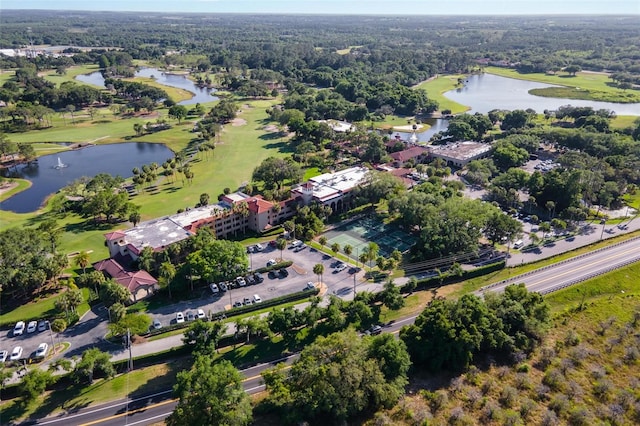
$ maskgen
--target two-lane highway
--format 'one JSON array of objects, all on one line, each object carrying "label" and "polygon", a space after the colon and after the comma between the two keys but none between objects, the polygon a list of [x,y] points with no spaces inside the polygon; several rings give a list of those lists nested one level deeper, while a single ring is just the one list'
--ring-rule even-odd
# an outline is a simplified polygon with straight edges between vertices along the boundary
[{"label": "two-lane highway", "polygon": [[529,291],[538,292],[545,294],[586,280],[640,260],[640,238],[635,238],[557,263],[484,287],[481,291],[504,291],[505,286],[516,283],[524,283]]}]

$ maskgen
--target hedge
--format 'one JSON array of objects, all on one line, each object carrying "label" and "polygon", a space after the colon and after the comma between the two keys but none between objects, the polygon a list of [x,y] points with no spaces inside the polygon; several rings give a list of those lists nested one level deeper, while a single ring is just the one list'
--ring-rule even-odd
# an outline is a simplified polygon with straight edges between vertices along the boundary
[{"label": "hedge", "polygon": [[[427,289],[437,287],[442,285],[454,283],[481,276],[503,269],[506,265],[506,261],[501,261],[496,263],[475,268],[467,271],[463,271],[461,275],[456,275],[444,274],[444,278],[436,277],[432,277],[418,280],[416,289]],[[401,288],[401,292],[408,293],[410,288],[406,285]]]},{"label": "hedge", "polygon": [[264,273],[268,273],[269,271],[283,269],[290,267],[293,263],[293,261],[288,260],[290,261],[285,261],[277,263],[271,266],[259,268],[255,270],[255,272]]}]

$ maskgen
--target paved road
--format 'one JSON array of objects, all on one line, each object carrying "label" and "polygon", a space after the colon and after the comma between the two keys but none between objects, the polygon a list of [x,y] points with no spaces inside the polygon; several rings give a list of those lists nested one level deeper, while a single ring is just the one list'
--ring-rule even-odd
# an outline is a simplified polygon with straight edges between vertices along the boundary
[{"label": "paved road", "polygon": [[524,283],[530,291],[534,291],[545,294],[588,279],[621,267],[630,263],[640,260],[640,237],[610,246],[551,265],[485,287],[483,291],[503,291],[507,285],[515,283]]},{"label": "paved road", "polygon": [[[177,403],[170,390],[164,390],[141,398],[121,400],[72,412],[65,412],[36,421],[32,424],[56,426],[96,425],[105,426],[137,425],[141,426],[156,423],[170,415]],[[298,358],[298,353],[273,362],[256,365],[241,371],[244,377],[243,384],[245,391],[251,394],[264,390],[261,374],[265,369],[273,367],[277,363],[281,362],[290,365]],[[394,322],[384,327],[384,332],[397,334],[401,327],[414,321],[417,316],[412,316]]]}]

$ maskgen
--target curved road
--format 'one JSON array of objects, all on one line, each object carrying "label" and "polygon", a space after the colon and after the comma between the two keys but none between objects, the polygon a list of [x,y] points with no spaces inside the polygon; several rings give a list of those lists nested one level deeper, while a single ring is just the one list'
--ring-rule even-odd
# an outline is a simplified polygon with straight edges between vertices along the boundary
[{"label": "curved road", "polygon": [[[640,237],[638,237],[526,273],[482,288],[478,293],[486,291],[503,291],[506,286],[515,283],[524,283],[530,291],[536,291],[544,294],[554,291],[621,267],[627,264],[640,260]],[[122,400],[99,406],[95,406],[72,413],[64,413],[39,420],[32,424],[53,426],[64,425],[98,425],[102,426],[147,425],[159,422],[171,414],[177,402],[173,397],[170,389],[155,394],[133,400]],[[248,393],[257,393],[264,389],[260,373],[278,362],[292,363],[299,356],[295,354],[288,357],[269,363],[260,364],[241,371],[244,376],[243,386]],[[414,322],[416,315],[392,323],[385,328],[385,332],[397,333],[403,325]]]},{"label": "curved road", "polygon": [[546,294],[586,280],[640,260],[640,238],[635,238],[609,246],[550,265],[529,272],[482,288],[479,293],[486,291],[504,291],[505,286],[516,283],[524,283],[529,291]]}]

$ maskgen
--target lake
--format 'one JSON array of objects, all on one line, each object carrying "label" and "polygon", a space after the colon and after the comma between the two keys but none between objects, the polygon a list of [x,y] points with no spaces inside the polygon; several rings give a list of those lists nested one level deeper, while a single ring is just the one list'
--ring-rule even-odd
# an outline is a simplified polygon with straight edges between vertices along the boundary
[{"label": "lake", "polygon": [[486,73],[468,76],[464,87],[449,91],[443,94],[448,98],[461,104],[472,107],[470,112],[486,113],[494,109],[514,110],[530,108],[541,114],[544,110],[556,110],[561,106],[570,104],[574,106],[589,106],[595,109],[608,109],[613,111],[618,115],[627,115],[640,116],[640,103],[629,104],[570,99],[550,98],[531,95],[527,91],[536,88],[559,87],[553,85],[509,78]]},{"label": "lake", "polygon": [[[76,150],[67,151],[39,157],[37,162],[27,165],[18,165],[16,177],[27,179],[32,182],[32,186],[0,203],[0,210],[12,211],[18,213],[27,213],[37,210],[49,195],[55,193],[64,186],[83,176],[92,177],[100,173],[107,173],[113,175],[119,175],[126,178],[132,176],[132,169],[153,162],[160,164],[174,156],[173,152],[163,144],[149,143],[122,143],[91,146]],[[61,168],[56,168],[59,161],[66,166]],[[14,167],[7,171],[14,175]]]},{"label": "lake", "polygon": [[[211,94],[217,90],[203,87],[199,87],[185,75],[166,74],[162,71],[155,68],[142,68],[135,73],[135,76],[153,78],[160,84],[189,91],[195,96],[190,99],[178,103],[181,105],[194,105],[198,103],[202,103],[214,101],[219,98]],[[104,88],[104,78],[100,72],[94,72],[90,74],[82,74],[74,77],[79,81]]]}]

